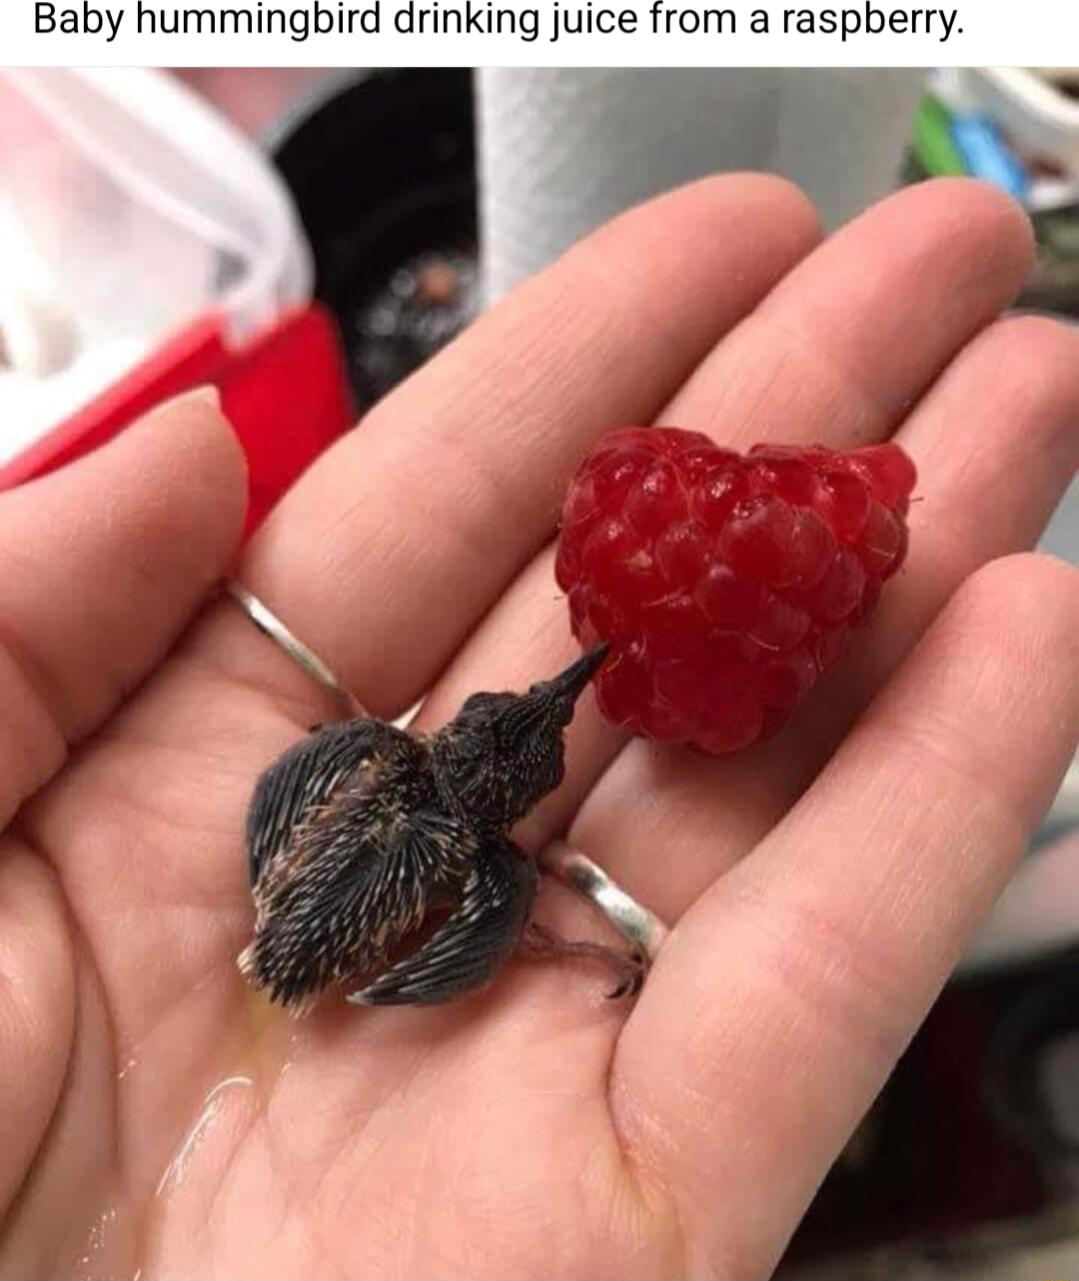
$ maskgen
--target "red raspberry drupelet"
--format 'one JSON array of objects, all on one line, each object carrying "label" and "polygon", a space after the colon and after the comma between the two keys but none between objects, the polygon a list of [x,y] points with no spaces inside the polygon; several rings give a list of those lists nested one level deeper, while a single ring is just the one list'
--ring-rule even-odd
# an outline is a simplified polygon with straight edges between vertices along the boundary
[{"label": "red raspberry drupelet", "polygon": [[709,753],[729,753],[773,734],[785,724],[819,677],[842,654],[849,631],[868,620],[884,581],[901,566],[907,549],[906,511],[917,473],[901,447],[890,443],[845,453],[825,449],[757,445],[745,456],[713,444],[705,435],[673,428],[627,428],[604,437],[578,470],[566,495],[555,573],[568,596],[573,632],[586,648],[608,640],[612,653],[595,680],[599,705],[608,719],[646,737],[693,744]]}]

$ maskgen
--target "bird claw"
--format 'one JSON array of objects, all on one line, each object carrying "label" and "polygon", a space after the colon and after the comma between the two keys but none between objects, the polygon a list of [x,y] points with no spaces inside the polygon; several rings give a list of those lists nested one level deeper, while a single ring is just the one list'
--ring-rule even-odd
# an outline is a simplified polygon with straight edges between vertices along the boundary
[{"label": "bird claw", "polygon": [[624,967],[624,975],[616,987],[605,995],[608,1000],[616,1000],[625,997],[634,997],[641,991],[648,968],[648,961],[642,951],[635,950],[627,956],[616,952],[611,949],[612,955],[608,962],[617,969]]},{"label": "bird claw", "polygon": [[556,959],[568,956],[585,956],[601,962],[613,971],[617,980],[617,986],[605,995],[607,999],[613,1000],[636,995],[641,990],[648,967],[647,959],[639,949],[627,954],[612,947],[587,941],[566,941],[552,931],[536,922],[530,922],[522,941],[522,953],[526,958],[535,960]]}]

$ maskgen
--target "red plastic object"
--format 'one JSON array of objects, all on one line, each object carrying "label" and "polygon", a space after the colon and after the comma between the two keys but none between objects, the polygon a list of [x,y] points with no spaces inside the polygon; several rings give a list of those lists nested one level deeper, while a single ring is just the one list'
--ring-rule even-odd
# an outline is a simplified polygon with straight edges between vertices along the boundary
[{"label": "red plastic object", "polygon": [[206,316],[178,334],[109,389],[0,469],[0,489],[9,488],[50,472],[100,446],[158,403],[201,385],[215,384],[221,392],[223,407],[246,452],[250,471],[249,534],[261,521],[274,503],[321,451],[353,423],[353,411],[333,321],[317,303],[289,313],[242,348],[233,350],[225,345],[220,316]]}]

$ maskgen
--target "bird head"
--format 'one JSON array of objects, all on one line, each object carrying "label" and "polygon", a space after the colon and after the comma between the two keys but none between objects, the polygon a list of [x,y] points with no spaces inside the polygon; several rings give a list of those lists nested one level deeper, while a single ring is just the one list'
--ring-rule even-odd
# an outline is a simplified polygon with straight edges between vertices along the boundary
[{"label": "bird head", "polygon": [[577,700],[606,657],[605,645],[579,658],[554,678],[534,684],[526,693],[476,693],[467,699],[457,717],[432,739],[432,764],[443,795],[458,811],[495,830],[505,831],[562,781],[564,770],[563,732],[573,718]]}]

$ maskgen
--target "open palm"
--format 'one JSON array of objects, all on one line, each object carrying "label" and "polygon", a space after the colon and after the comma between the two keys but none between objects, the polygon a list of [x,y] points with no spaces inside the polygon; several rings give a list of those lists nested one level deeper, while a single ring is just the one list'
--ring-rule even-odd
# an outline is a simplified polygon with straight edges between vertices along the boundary
[{"label": "open palm", "polygon": [[[213,402],[196,398],[168,407],[89,459],[0,500],[0,806],[7,829],[0,858],[0,1271],[4,1276],[755,1277],[765,1273],[1009,873],[1072,751],[1079,708],[1079,589],[1071,569],[1018,551],[1034,542],[1077,461],[1079,341],[1045,320],[999,319],[1029,269],[1030,237],[1020,211],[988,189],[960,181],[916,188],[885,201],[819,248],[812,210],[778,179],[729,175],[686,188],[621,217],[494,309],[311,469],[242,554],[236,576],[278,610],[379,716],[398,715],[428,690],[420,726],[442,723],[474,689],[519,688],[555,672],[574,652],[548,548],[564,483],[594,437],[624,422],[673,421],[739,447],[764,438],[851,446],[896,435],[921,468],[909,563],[839,673],[820,688],[798,723],[769,745],[723,761],[620,738],[585,695],[570,734],[567,783],[523,825],[533,849],[564,832],[675,926],[637,1004],[603,1000],[608,975],[585,964],[512,964],[489,990],[442,1009],[356,1010],[332,995],[302,1021],[267,1006],[245,988],[234,963],[252,928],[241,829],[254,777],[279,751],[331,712],[320,692],[225,600],[206,601],[233,554],[243,507],[242,463]],[[542,890],[537,915],[567,935],[600,937],[600,926],[563,887]]]}]

